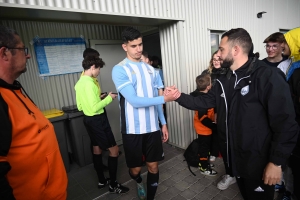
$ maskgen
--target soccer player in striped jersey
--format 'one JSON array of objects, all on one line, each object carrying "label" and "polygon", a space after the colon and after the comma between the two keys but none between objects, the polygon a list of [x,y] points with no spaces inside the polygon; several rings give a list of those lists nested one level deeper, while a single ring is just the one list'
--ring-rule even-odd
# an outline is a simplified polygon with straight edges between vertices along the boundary
[{"label": "soccer player in striped jersey", "polygon": [[[126,58],[114,67],[112,71],[112,78],[117,90],[119,94],[119,100],[121,115],[121,129],[126,162],[129,169],[129,174],[137,183],[138,198],[143,199],[147,198],[149,200],[154,199],[158,184],[159,178],[158,161],[164,160],[164,154],[162,146],[162,142],[168,141],[168,131],[161,104],[165,103],[164,96],[158,96],[158,90],[164,87],[160,77],[153,67],[145,63],[140,61],[143,49],[142,36],[139,31],[131,27],[127,27],[122,33],[123,42],[122,46],[126,54]],[[145,191],[140,173],[142,165],[142,155],[145,155],[148,169],[147,180],[147,195]],[[159,120],[162,125],[161,132],[159,126]]]}]

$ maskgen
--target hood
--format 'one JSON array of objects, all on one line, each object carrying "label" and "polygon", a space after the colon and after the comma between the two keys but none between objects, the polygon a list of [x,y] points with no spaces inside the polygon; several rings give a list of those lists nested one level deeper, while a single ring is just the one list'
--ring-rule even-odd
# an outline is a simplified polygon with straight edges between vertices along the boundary
[{"label": "hood", "polygon": [[196,89],[196,90],[190,93],[191,96],[196,97],[200,95],[206,94],[207,93],[200,92],[200,91]]},{"label": "hood", "polygon": [[[255,57],[249,57],[247,62],[235,71],[240,76],[242,73],[242,76],[246,76],[250,75],[255,72],[258,68],[264,66],[269,66],[263,62],[264,61],[259,60]],[[233,73],[232,70],[229,69],[226,73],[227,80],[228,78],[229,80]]]},{"label": "hood", "polygon": [[[16,96],[22,103],[28,111],[28,113],[34,116],[34,114],[22,100],[17,94],[15,90],[20,90],[22,94],[30,99],[31,102],[35,105],[36,105],[26,92],[22,86],[19,82],[15,80],[13,84],[9,84],[3,80],[1,78],[0,81],[0,87],[8,89],[16,95]],[[25,92],[25,95],[24,94]]]},{"label": "hood", "polygon": [[229,68],[213,68],[212,70],[212,74],[226,74]]},{"label": "hood", "polygon": [[21,84],[17,81],[13,81],[15,82],[13,84],[9,84],[3,80],[1,78],[0,80],[0,87],[9,89],[14,90],[18,90],[22,88]]},{"label": "hood", "polygon": [[284,34],[284,36],[289,46],[291,53],[291,57],[295,57],[294,58],[293,62],[299,61],[300,59],[300,27],[293,29]]}]

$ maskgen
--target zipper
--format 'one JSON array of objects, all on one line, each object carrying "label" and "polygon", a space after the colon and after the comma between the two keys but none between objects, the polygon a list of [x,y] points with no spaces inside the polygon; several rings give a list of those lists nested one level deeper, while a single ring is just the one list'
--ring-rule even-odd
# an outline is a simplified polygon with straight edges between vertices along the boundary
[{"label": "zipper", "polygon": [[237,78],[238,78],[236,73],[235,72],[234,70],[233,73],[235,75],[236,79],[235,83],[234,88],[237,86],[240,81],[246,78],[250,77],[250,75],[249,75],[245,77],[240,78],[237,82]]},{"label": "zipper", "polygon": [[227,155],[227,162],[228,160],[227,164],[229,168],[230,166],[229,162],[229,158],[228,143],[228,109],[226,97],[224,88],[221,82],[217,79],[215,80],[218,81],[220,83],[224,96],[225,105],[226,109],[226,118],[225,123],[226,121],[225,125],[226,123],[226,145],[227,147],[226,149],[227,153],[226,151]]},{"label": "zipper", "polygon": [[[227,164],[229,168],[230,166],[229,162],[229,158],[228,143],[229,145],[228,140],[228,108],[225,92],[224,88],[221,82],[217,79],[215,80],[218,81],[220,83],[224,96],[225,105],[226,109],[226,122],[225,120],[226,124],[225,122],[226,126],[226,147],[227,145],[226,151],[228,160]],[[237,81],[237,75],[233,70],[233,74],[234,74],[236,78],[234,88],[235,88],[238,83],[243,79],[250,77],[250,75],[242,78]]]},{"label": "zipper", "polygon": [[236,75],[235,71],[232,71],[236,78],[235,82],[234,87],[235,88],[237,84],[237,73]]}]

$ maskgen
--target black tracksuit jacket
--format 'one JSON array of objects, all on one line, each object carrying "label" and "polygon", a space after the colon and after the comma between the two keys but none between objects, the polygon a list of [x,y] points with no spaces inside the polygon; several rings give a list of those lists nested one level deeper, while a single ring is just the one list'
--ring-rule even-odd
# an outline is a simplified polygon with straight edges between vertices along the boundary
[{"label": "black tracksuit jacket", "polygon": [[215,85],[208,94],[195,97],[182,93],[180,97],[176,100],[181,106],[193,110],[197,110],[201,108],[208,108],[215,107],[218,111],[217,125],[220,148],[226,148],[226,157],[231,159],[230,167],[234,176],[238,176],[249,179],[261,180],[262,178],[264,169],[268,162],[272,162],[278,165],[285,165],[296,143],[298,134],[298,125],[295,119],[295,113],[288,84],[286,83],[284,75],[279,69],[268,67],[265,63],[254,58],[250,58],[246,63],[234,72],[230,70],[226,74],[219,77]]}]

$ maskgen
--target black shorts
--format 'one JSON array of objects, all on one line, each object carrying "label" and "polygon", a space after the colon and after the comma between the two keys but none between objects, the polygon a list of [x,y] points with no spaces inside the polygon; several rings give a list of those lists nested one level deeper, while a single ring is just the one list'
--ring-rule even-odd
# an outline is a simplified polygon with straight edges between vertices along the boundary
[{"label": "black shorts", "polygon": [[123,144],[127,166],[129,168],[141,167],[142,165],[142,156],[145,155],[146,162],[156,162],[160,161],[164,159],[164,154],[162,145],[161,132],[159,131],[155,131],[157,132],[153,132],[145,134],[122,134]]},{"label": "black shorts", "polygon": [[92,116],[84,116],[84,124],[86,128],[91,140],[91,144],[94,146],[98,146],[103,150],[116,146],[116,142],[109,123],[106,113],[101,113],[103,114]]}]

